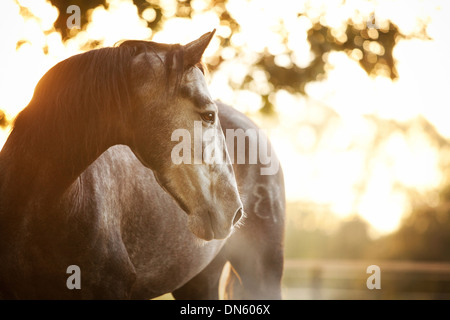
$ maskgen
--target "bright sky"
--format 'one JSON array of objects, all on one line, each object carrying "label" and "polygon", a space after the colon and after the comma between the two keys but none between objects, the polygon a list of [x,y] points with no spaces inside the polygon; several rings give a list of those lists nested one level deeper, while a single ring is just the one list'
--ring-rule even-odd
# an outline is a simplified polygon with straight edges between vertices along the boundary
[{"label": "bright sky", "polygon": [[[439,147],[430,140],[420,124],[414,125],[407,130],[392,132],[374,154],[371,148],[379,130],[367,117],[406,122],[422,116],[432,123],[443,136],[450,138],[448,90],[450,83],[450,61],[448,57],[450,2],[409,0],[349,1],[342,7],[339,1],[301,1],[279,0],[275,7],[270,0],[228,0],[227,9],[241,26],[241,31],[231,37],[233,47],[221,52],[225,61],[210,79],[210,89],[213,96],[249,114],[268,131],[284,168],[288,200],[296,200],[328,206],[335,215],[345,217],[358,213],[371,224],[375,232],[384,233],[395,230],[404,215],[411,211],[410,198],[404,188],[412,188],[426,201],[435,205],[439,201],[435,191],[443,182],[440,166],[441,156]],[[110,8],[97,7],[92,13],[92,23],[68,42],[62,43],[60,35],[52,29],[58,13],[46,0],[19,0],[20,5],[27,7],[32,15],[27,17],[19,15],[19,7],[14,0],[1,0],[0,5],[0,34],[2,41],[0,56],[0,106],[11,120],[28,103],[38,80],[55,63],[81,51],[81,44],[88,39],[102,41],[105,47],[123,39],[151,39],[155,41],[184,44],[215,28],[220,36],[231,32],[228,26],[222,25],[214,12],[202,11],[207,6],[203,0],[192,0],[192,6],[196,12],[192,19],[174,18],[167,21],[161,31],[154,34],[137,15],[137,10],[130,0],[109,0]],[[312,59],[306,36],[312,21],[296,15],[299,11],[335,29],[338,35],[349,16],[355,16],[356,6],[362,16],[360,23],[364,23],[375,9],[377,22],[381,27],[389,19],[397,24],[401,31],[407,34],[417,31],[419,21],[428,21],[427,33],[434,39],[428,41],[416,39],[402,40],[394,47],[399,79],[394,82],[381,76],[370,79],[356,62],[343,53],[332,53],[328,56],[329,70],[326,80],[309,84],[306,88],[309,98],[280,91],[273,96],[278,115],[278,120],[267,120],[256,114],[262,103],[259,93],[268,93],[271,89],[262,70],[254,70],[254,90],[232,90],[228,79],[240,83],[257,54],[266,50],[276,55],[278,64],[288,66],[290,59],[285,55],[287,47],[295,52],[292,59],[298,66],[307,66]],[[211,60],[218,51],[219,42],[216,37],[207,50],[205,57]],[[160,3],[168,15],[175,10],[175,0],[164,0]],[[4,142],[9,132],[0,130],[0,147]],[[281,34],[281,23],[288,32],[286,45]],[[150,9],[143,14],[150,18],[155,13]],[[26,40],[17,50],[16,42]],[[48,46],[48,55],[43,52],[43,46]]]}]

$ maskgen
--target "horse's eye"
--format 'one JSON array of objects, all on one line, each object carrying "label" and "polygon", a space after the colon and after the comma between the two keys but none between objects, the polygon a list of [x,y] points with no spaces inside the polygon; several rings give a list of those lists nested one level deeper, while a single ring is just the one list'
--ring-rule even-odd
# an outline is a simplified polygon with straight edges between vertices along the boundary
[{"label": "horse's eye", "polygon": [[210,111],[211,112],[205,112],[201,114],[201,116],[202,120],[206,122],[213,123],[215,122],[215,113]]}]

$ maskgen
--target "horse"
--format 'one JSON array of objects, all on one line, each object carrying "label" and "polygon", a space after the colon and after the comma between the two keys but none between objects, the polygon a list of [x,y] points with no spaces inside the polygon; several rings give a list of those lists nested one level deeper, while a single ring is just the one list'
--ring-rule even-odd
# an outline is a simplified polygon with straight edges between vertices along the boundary
[{"label": "horse", "polygon": [[[251,120],[233,108],[212,99],[207,87],[201,58],[213,35],[212,31],[185,45],[129,40],[112,47],[100,48],[73,56],[56,64],[41,78],[28,105],[17,116],[10,134],[0,153],[0,299],[151,299],[170,292],[177,299],[218,299],[219,280],[226,262],[231,263],[225,297],[235,299],[280,299],[283,260],[284,213],[285,209],[283,172],[261,176],[260,171],[266,164],[237,163],[230,154],[224,134],[227,129],[258,129]],[[177,141],[172,141],[171,134],[180,128],[194,134],[194,123],[200,123],[203,130],[211,129],[219,146],[217,151],[226,160],[221,163],[198,161],[195,148],[206,149],[205,143],[192,142],[188,151],[194,163],[174,163],[172,154]],[[70,270],[75,265],[79,271],[79,287],[69,286]],[[266,149],[276,157],[269,143]],[[248,135],[247,141],[261,138]]]}]

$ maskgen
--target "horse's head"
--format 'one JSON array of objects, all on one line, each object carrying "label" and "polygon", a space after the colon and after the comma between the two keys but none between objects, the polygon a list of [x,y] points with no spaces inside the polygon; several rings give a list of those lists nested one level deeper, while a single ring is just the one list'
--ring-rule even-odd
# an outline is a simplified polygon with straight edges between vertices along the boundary
[{"label": "horse's head", "polygon": [[[133,107],[133,114],[130,125],[131,147],[133,151],[143,164],[153,170],[159,184],[175,199],[178,204],[188,215],[190,230],[198,237],[205,240],[226,238],[243,215],[243,207],[238,191],[233,169],[228,154],[223,133],[218,119],[218,109],[208,91],[200,61],[204,51],[212,38],[213,31],[184,46],[178,45],[167,45],[151,42],[140,48],[132,63],[132,84],[134,88]],[[207,159],[212,153],[218,161]]]}]

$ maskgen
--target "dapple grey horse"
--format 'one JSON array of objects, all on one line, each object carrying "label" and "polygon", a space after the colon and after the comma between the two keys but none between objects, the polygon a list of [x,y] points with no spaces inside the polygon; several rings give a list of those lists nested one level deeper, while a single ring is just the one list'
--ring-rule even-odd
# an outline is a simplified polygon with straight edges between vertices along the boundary
[{"label": "dapple grey horse", "polygon": [[[116,47],[94,50],[68,58],[51,68],[38,83],[31,102],[17,117],[10,135],[0,153],[0,299],[149,299],[171,291],[177,299],[217,299],[219,278],[226,262],[232,266],[226,291],[229,298],[281,298],[281,280],[283,265],[284,187],[281,169],[273,175],[261,175],[262,163],[238,163],[230,157],[223,132],[227,129],[258,129],[247,117],[232,108],[212,100],[208,92],[200,60],[213,35],[212,31],[184,46],[142,41],[125,41]],[[225,162],[209,163],[196,158],[195,147],[205,150],[205,144],[192,141],[189,152],[194,163],[173,163],[173,151],[178,142],[170,138],[174,130],[183,129],[195,136],[195,123],[200,123],[203,130],[211,130]],[[78,289],[68,286],[69,266],[76,266],[80,273]],[[249,136],[246,141],[250,143],[262,138]],[[276,157],[268,144],[265,151]]]}]

